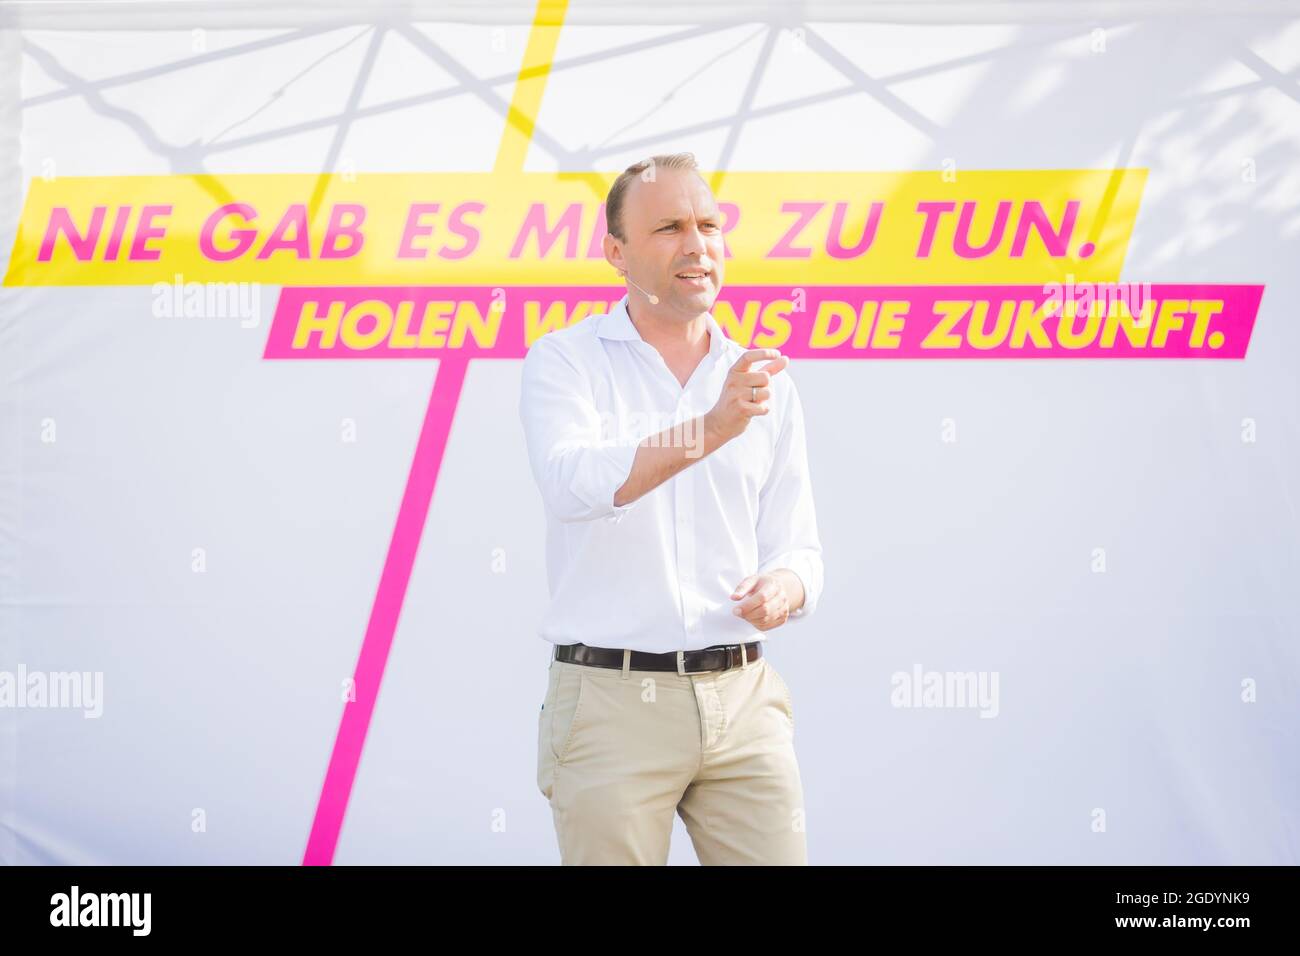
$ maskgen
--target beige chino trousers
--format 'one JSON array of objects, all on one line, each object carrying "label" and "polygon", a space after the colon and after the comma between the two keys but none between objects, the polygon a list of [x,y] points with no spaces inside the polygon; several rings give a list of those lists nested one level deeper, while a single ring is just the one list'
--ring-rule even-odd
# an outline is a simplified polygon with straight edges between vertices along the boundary
[{"label": "beige chino trousers", "polygon": [[563,865],[665,865],[675,813],[681,815],[702,865],[805,865],[807,861],[802,786],[793,744],[793,708],[787,685],[766,657],[727,670],[695,674],[629,669],[626,656],[623,670],[551,660],[546,696],[539,715],[537,785],[551,805]]}]

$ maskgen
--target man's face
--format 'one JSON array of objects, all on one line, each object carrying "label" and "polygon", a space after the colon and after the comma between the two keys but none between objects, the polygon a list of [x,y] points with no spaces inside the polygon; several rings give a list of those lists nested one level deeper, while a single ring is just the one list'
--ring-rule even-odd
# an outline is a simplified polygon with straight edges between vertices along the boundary
[{"label": "man's face", "polygon": [[[674,312],[690,318],[710,310],[722,286],[724,255],[721,215],[710,188],[695,171],[659,169],[653,182],[635,179],[626,193],[623,208],[623,226],[627,241],[606,238],[607,255],[616,267],[626,270],[631,280],[661,300],[654,310]],[[682,274],[703,275],[699,278],[681,278]],[[642,294],[633,289],[630,294],[635,298]]]}]

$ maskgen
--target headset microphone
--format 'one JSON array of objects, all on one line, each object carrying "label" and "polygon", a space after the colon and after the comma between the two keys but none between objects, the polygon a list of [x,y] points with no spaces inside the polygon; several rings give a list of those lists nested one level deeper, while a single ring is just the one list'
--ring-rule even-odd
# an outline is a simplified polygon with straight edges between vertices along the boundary
[{"label": "headset microphone", "polygon": [[630,284],[647,296],[649,303],[656,306],[659,302],[659,298],[652,293],[647,292],[634,282],[624,270],[622,276],[627,279]]}]

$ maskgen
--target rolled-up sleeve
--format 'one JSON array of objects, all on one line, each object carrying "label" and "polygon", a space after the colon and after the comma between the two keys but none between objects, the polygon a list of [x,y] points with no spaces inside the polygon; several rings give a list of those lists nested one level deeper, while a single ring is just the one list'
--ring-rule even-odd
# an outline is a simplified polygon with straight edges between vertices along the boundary
[{"label": "rolled-up sleeve", "polygon": [[602,437],[601,417],[594,403],[592,384],[583,369],[544,335],[531,346],[523,362],[520,411],[531,469],[546,507],[562,521],[571,522],[604,519],[617,523],[638,501],[616,506],[612,498],[629,476],[639,443],[645,436],[632,440]]},{"label": "rolled-up sleeve", "polygon": [[807,617],[815,611],[822,593],[824,573],[821,548],[808,464],[802,404],[793,380],[787,370],[788,406],[777,438],[771,472],[760,492],[757,537],[759,560],[758,573],[764,573],[781,568],[789,568],[799,577],[805,592],[804,604],[791,617]]}]

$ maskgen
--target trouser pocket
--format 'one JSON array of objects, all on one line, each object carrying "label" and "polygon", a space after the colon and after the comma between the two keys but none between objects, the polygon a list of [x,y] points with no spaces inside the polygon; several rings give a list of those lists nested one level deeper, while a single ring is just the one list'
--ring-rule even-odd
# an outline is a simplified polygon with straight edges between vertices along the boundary
[{"label": "trouser pocket", "polygon": [[580,726],[584,677],[581,666],[553,660],[550,670],[547,694],[540,713],[537,749],[537,783],[540,792],[550,801],[553,793],[555,770],[564,763],[574,735]]},{"label": "trouser pocket", "polygon": [[788,686],[778,671],[766,657],[762,657],[768,672],[774,677],[781,705],[784,709],[792,731],[794,726],[794,717],[791,694]]}]

